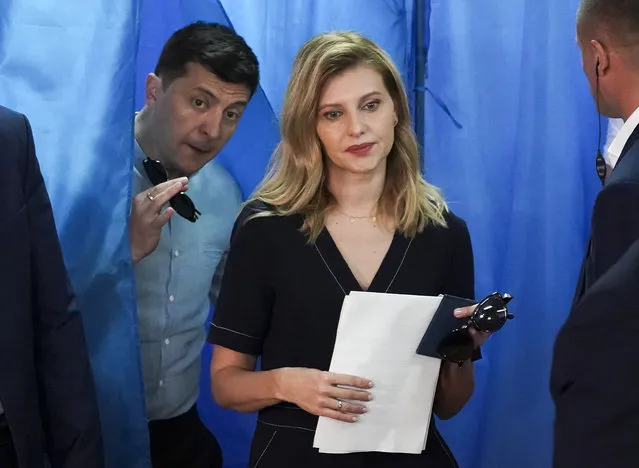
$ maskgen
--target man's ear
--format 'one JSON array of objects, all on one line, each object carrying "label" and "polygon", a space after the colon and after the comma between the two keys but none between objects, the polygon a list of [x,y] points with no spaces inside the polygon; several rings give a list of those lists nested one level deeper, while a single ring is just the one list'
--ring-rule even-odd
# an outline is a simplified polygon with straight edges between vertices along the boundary
[{"label": "man's ear", "polygon": [[147,77],[145,83],[145,105],[152,105],[157,101],[159,92],[162,92],[162,80],[156,75],[154,73],[150,73]]},{"label": "man's ear", "polygon": [[597,73],[601,76],[605,75],[610,65],[610,59],[609,54],[605,46],[600,42],[596,40],[591,40],[590,44],[593,49],[593,51],[595,58],[595,62],[597,69]]}]

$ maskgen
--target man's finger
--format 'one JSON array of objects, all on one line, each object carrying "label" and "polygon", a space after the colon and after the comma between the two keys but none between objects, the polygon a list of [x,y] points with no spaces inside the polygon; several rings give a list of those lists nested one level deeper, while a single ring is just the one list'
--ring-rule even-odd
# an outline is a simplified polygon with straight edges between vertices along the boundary
[{"label": "man's finger", "polygon": [[152,221],[152,225],[158,229],[161,229],[169,220],[173,215],[176,211],[171,207],[169,207],[161,213]]},{"label": "man's finger", "polygon": [[185,183],[179,179],[171,181],[160,184],[152,189],[151,193],[152,199],[153,197],[152,204],[154,205],[158,212],[162,206],[166,204],[169,200],[182,191],[183,191]]},{"label": "man's finger", "polygon": [[146,191],[147,195],[151,195],[151,197],[155,199],[158,196],[163,192],[174,185],[174,184],[179,183],[186,188],[188,185],[188,177],[182,177],[175,179],[171,179],[157,185]]}]

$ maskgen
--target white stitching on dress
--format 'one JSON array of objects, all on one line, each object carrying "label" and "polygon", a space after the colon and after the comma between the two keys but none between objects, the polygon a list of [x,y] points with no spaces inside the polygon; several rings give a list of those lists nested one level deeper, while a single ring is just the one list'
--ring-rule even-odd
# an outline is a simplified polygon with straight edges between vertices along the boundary
[{"label": "white stitching on dress", "polygon": [[[388,286],[384,292],[387,293],[390,289],[403,265],[408,252],[413,242],[413,238],[411,238],[408,244],[402,257],[401,261],[396,270],[393,277],[390,282]],[[333,272],[316,244],[314,244],[315,248],[326,267],[331,275],[342,291],[344,295],[348,295],[345,290]]]},{"label": "white stitching on dress", "polygon": [[314,245],[323,262],[330,273],[342,291],[344,295],[348,295],[347,294],[345,290],[335,275],[332,271],[321,252],[318,247],[316,243]]},{"label": "white stitching on dress", "polygon": [[262,420],[258,419],[259,423],[275,427],[287,428],[304,430],[310,432],[315,432],[315,430],[310,429],[303,427],[296,426],[282,425],[274,424],[266,422]]},{"label": "white stitching on dress", "polygon": [[273,434],[271,438],[254,466],[254,468],[257,468],[262,458],[265,454],[276,435],[277,433],[277,429]]},{"label": "white stitching on dress", "polygon": [[210,325],[216,328],[227,331],[256,340],[261,340],[261,338],[252,336],[247,334],[243,333],[224,327],[217,325],[211,321]]},{"label": "white stitching on dress", "polygon": [[404,254],[400,263],[392,279],[385,292],[387,293],[391,287],[395,280],[401,268],[402,267],[408,251],[413,242],[413,238],[411,238],[408,245],[405,250]]}]

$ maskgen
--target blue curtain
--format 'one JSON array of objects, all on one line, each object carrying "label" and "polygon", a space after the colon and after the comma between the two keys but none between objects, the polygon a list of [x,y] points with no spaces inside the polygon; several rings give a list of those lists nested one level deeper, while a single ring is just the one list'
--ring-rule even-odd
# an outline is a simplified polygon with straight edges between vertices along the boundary
[{"label": "blue curtain", "polygon": [[[578,0],[528,2],[433,0],[426,10],[430,16],[429,54],[426,111],[425,167],[427,178],[443,189],[452,209],[468,221],[475,249],[478,296],[497,290],[513,293],[516,319],[490,341],[477,368],[477,392],[461,415],[440,425],[462,466],[469,468],[515,467],[540,468],[550,466],[553,411],[548,391],[548,375],[554,336],[567,314],[586,240],[591,204],[599,185],[593,170],[597,122],[575,45],[574,18]],[[27,114],[32,121],[39,156],[51,196],[66,261],[82,307],[99,394],[109,468],[149,467],[148,442],[140,369],[134,293],[126,234],[129,201],[134,112],[142,107],[144,78],[153,69],[164,41],[178,28],[197,19],[231,24],[254,49],[261,63],[262,83],[237,132],[219,159],[239,181],[245,198],[254,189],[278,140],[277,117],[295,54],[304,41],[321,32],[343,28],[362,32],[385,48],[394,59],[411,90],[413,86],[412,0],[324,0],[315,3],[304,0],[95,0],[56,2],[48,0],[0,0],[0,103]],[[227,468],[244,467],[255,417],[221,410],[212,403],[208,386],[209,347],[203,351],[200,410],[207,425],[216,433],[224,449]]]},{"label": "blue curtain", "polygon": [[491,467],[545,468],[551,466],[553,408],[549,393],[549,376],[552,348],[556,332],[567,316],[586,242],[591,205],[598,186],[594,168],[597,122],[593,104],[581,67],[574,26],[578,1],[538,0],[531,2],[432,0],[428,89],[450,109],[450,117],[434,99],[427,100],[426,171],[428,178],[443,189],[452,209],[468,221],[474,246],[478,297],[496,290],[513,293],[512,309],[517,318],[491,339],[484,352],[485,359],[477,364],[477,391],[470,405],[457,417],[442,426],[463,467]]},{"label": "blue curtain", "polygon": [[126,237],[130,193],[137,38],[137,0],[36,1],[26,0],[0,0],[0,103],[26,114],[32,122],[37,151],[50,195],[66,261],[83,315],[99,397],[109,468],[148,467],[146,422],[140,371],[134,292]]}]

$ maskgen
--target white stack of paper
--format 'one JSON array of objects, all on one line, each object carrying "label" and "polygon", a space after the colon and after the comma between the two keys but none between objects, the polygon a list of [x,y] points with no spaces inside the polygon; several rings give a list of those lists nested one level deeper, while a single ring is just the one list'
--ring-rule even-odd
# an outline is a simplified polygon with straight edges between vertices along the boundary
[{"label": "white stack of paper", "polygon": [[365,403],[369,412],[359,416],[358,422],[348,423],[320,416],[313,445],[322,453],[381,452],[418,454],[422,452],[425,447],[441,360],[416,354],[416,350],[443,297],[420,296],[359,292],[353,292],[344,299],[330,371],[371,379],[375,386],[371,389],[374,399]]}]

